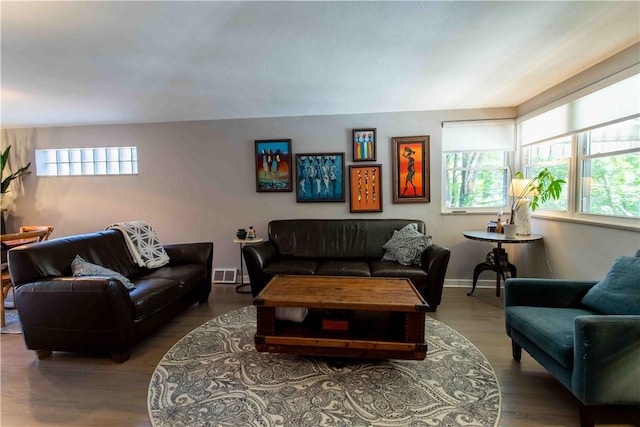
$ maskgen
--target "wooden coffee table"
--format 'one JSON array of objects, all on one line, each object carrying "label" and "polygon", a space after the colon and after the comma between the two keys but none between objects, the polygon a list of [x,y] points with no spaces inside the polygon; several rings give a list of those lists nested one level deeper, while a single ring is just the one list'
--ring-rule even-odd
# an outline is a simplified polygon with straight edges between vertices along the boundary
[{"label": "wooden coffee table", "polygon": [[[425,315],[428,305],[408,279],[392,278],[373,278],[322,276],[275,276],[254,300],[254,304],[257,308],[257,331],[255,337],[255,346],[258,351],[267,352],[358,358],[423,360],[426,356],[427,346],[425,339]],[[304,321],[300,323],[276,319],[275,312],[276,307],[305,307],[310,310]]]}]

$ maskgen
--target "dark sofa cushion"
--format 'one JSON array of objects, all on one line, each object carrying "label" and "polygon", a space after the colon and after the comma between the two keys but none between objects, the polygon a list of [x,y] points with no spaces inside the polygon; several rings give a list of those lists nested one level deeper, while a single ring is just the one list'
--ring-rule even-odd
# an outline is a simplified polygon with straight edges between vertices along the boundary
[{"label": "dark sofa cushion", "polygon": [[135,321],[143,319],[164,308],[174,303],[179,297],[181,290],[177,281],[163,278],[143,278],[134,281],[136,288],[129,293],[129,294],[134,305]]},{"label": "dark sofa cushion", "polygon": [[337,276],[350,276],[367,277],[371,276],[369,263],[365,261],[347,260],[330,260],[321,262],[316,271],[316,275]]},{"label": "dark sofa cushion", "polygon": [[519,306],[510,306],[505,308],[506,321],[512,328],[517,330],[536,345],[544,350],[560,364],[570,370],[573,365],[574,341],[574,321],[577,316],[596,314],[593,311],[573,308],[562,308]]},{"label": "dark sofa cushion", "polygon": [[319,261],[311,259],[290,259],[282,259],[271,263],[264,269],[265,273],[272,276],[289,274],[294,275],[314,275],[319,265]]},{"label": "dark sofa cushion", "polygon": [[592,287],[582,299],[582,303],[589,308],[604,314],[617,315],[636,315],[640,314],[640,258],[636,257],[623,256],[616,259],[605,278]]},{"label": "dark sofa cushion", "polygon": [[371,261],[370,266],[371,276],[376,277],[408,277],[413,278],[415,277],[426,278],[428,273],[419,266],[415,265],[403,265],[396,262],[382,261]]},{"label": "dark sofa cushion", "polygon": [[198,264],[184,264],[180,265],[171,265],[152,270],[147,274],[143,276],[145,279],[162,278],[175,281],[177,282],[179,287],[181,296],[193,292],[202,287],[202,282],[207,279],[207,273],[204,265]]}]

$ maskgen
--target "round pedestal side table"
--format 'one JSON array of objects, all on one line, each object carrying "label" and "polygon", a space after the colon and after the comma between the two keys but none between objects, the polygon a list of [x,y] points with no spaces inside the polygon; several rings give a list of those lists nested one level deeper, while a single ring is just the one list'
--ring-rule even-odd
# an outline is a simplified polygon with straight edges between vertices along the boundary
[{"label": "round pedestal side table", "polygon": [[240,283],[235,288],[236,292],[241,293],[251,293],[250,284],[244,284],[244,273],[243,264],[242,247],[246,244],[253,244],[262,242],[265,239],[258,237],[253,238],[249,239],[248,238],[242,239],[236,238],[232,241],[240,246]]},{"label": "round pedestal side table", "polygon": [[541,235],[534,234],[528,235],[517,235],[513,238],[509,238],[500,233],[481,231],[466,231],[462,233],[466,238],[479,241],[497,243],[497,247],[487,254],[485,261],[477,265],[474,269],[472,290],[466,295],[471,296],[475,290],[478,278],[481,272],[488,270],[496,272],[496,296],[500,297],[500,282],[501,276],[504,282],[507,278],[516,277],[517,267],[509,262],[507,253],[502,247],[503,243],[521,244],[534,242],[543,238]]}]

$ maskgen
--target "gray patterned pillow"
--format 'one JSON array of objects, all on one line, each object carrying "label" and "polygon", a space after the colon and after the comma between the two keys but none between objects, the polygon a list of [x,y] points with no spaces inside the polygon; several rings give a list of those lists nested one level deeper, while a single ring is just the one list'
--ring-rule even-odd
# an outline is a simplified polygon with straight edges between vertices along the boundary
[{"label": "gray patterned pillow", "polygon": [[406,226],[400,230],[396,230],[390,240],[383,245],[385,252],[382,261],[396,261],[403,265],[410,265],[415,264],[420,265],[422,252],[432,245],[432,241],[430,236],[425,235],[418,231],[417,224],[413,223]]},{"label": "gray patterned pillow", "polygon": [[129,290],[135,289],[135,285],[127,278],[121,274],[117,272],[96,264],[89,263],[77,254],[71,265],[72,273],[74,277],[104,277],[118,280]]}]

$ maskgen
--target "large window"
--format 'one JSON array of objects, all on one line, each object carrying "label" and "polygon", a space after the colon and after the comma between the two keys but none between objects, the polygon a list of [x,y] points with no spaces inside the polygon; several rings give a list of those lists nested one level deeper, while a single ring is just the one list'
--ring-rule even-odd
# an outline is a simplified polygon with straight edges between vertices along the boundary
[{"label": "large window", "polygon": [[484,120],[480,121],[448,122],[443,123],[443,194],[442,211],[446,213],[472,212],[495,213],[507,206],[507,194],[509,175],[509,163],[515,147],[514,120]]},{"label": "large window", "polygon": [[445,160],[446,177],[445,182],[445,208],[449,210],[484,209],[494,211],[498,210],[506,205],[508,171],[505,151],[497,152],[471,152],[445,153]]},{"label": "large window", "polygon": [[584,214],[601,215],[628,218],[640,218],[640,118],[634,119],[584,132],[578,135],[578,162],[581,178],[579,211]]},{"label": "large window", "polygon": [[52,149],[36,150],[36,167],[38,176],[69,176],[92,175],[130,175],[138,173],[137,158],[137,147],[109,147],[107,148],[88,148]]},{"label": "large window", "polygon": [[561,217],[600,223],[636,227],[640,226],[640,151],[640,75],[636,74],[525,120],[519,124],[522,148],[523,171],[527,177],[534,176],[541,168],[548,167],[555,176],[566,180],[560,200],[551,200],[540,207],[535,213],[550,217]]}]

